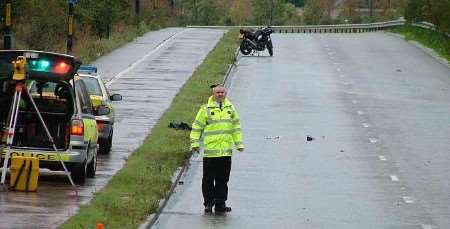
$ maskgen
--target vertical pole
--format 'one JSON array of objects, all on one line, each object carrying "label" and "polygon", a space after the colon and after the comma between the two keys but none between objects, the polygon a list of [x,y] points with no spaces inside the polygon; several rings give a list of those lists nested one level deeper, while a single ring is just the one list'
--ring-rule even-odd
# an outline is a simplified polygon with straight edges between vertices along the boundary
[{"label": "vertical pole", "polygon": [[4,40],[4,49],[7,50],[12,48],[12,36],[11,32],[12,22],[11,18],[12,12],[12,5],[11,0],[7,0],[6,3],[5,9],[6,9],[5,13],[5,17]]},{"label": "vertical pole", "polygon": [[372,19],[373,13],[373,0],[369,0],[369,15]]},{"label": "vertical pole", "polygon": [[138,16],[140,13],[140,0],[135,0],[135,14]]},{"label": "vertical pole", "polygon": [[74,7],[74,3],[70,1],[69,0],[68,22],[68,28],[67,45],[67,53],[70,54],[72,53],[73,43],[73,29]]}]

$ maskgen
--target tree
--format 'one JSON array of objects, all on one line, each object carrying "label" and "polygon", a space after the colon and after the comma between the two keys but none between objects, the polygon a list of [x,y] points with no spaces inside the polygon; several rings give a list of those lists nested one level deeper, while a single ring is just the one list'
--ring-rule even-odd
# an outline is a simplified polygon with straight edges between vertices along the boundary
[{"label": "tree", "polygon": [[432,23],[438,27],[441,30],[449,34],[450,30],[450,0],[432,0],[434,1],[427,0],[426,3],[426,8],[428,11],[426,18],[427,21]]},{"label": "tree", "polygon": [[252,5],[250,0],[234,0],[229,13],[231,21],[236,25],[241,25],[245,24],[251,20]]},{"label": "tree", "polygon": [[278,25],[283,24],[283,15],[285,7],[286,1],[287,0],[254,0],[252,1],[253,9],[253,17],[255,21],[256,24],[261,25]]},{"label": "tree", "polygon": [[405,12],[405,18],[409,21],[413,21],[411,22],[423,20],[424,18],[423,11],[425,8],[425,0],[409,0],[408,6],[406,7]]},{"label": "tree", "polygon": [[410,0],[405,10],[405,17],[408,21],[412,22],[425,21],[432,23],[438,27],[438,29],[446,33],[450,33],[450,0]]},{"label": "tree", "polygon": [[[17,26],[13,27],[18,37],[24,37],[25,46],[30,49],[56,51],[55,45],[63,45],[67,34],[66,27],[67,29],[66,20],[55,20],[55,18],[65,19],[67,17],[65,7],[68,5],[63,2],[55,0],[44,1],[34,0],[26,0],[22,6],[22,8],[16,12],[21,12],[20,18],[17,14],[16,23],[24,26]],[[34,6],[32,7],[25,7],[27,6]]]},{"label": "tree", "polygon": [[323,11],[317,1],[313,0],[307,0],[305,4],[303,18],[304,16],[304,22],[309,25],[318,24],[319,24],[322,19],[324,15]]},{"label": "tree", "polygon": [[218,22],[220,18],[219,14],[218,1],[216,0],[187,0],[183,2],[184,10],[191,23],[205,25],[210,25]]},{"label": "tree", "polygon": [[291,3],[296,7],[303,7],[305,3],[305,0],[288,0],[289,3]]},{"label": "tree", "polygon": [[82,27],[86,26],[90,26],[95,34],[96,33],[99,38],[108,38],[112,28],[115,23],[120,22],[125,22],[131,20],[131,13],[133,8],[127,0],[79,0],[76,9],[76,16],[78,21]]}]

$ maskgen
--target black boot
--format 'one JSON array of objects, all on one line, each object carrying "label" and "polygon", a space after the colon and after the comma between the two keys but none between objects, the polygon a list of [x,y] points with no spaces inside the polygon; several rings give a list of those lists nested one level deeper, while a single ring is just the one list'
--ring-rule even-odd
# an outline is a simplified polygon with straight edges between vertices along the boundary
[{"label": "black boot", "polygon": [[231,207],[226,206],[226,204],[224,203],[222,204],[216,204],[215,207],[215,212],[221,213],[230,212],[232,211]]},{"label": "black boot", "polygon": [[204,212],[207,213],[212,213],[212,210],[213,206],[211,205],[205,205],[205,207]]}]

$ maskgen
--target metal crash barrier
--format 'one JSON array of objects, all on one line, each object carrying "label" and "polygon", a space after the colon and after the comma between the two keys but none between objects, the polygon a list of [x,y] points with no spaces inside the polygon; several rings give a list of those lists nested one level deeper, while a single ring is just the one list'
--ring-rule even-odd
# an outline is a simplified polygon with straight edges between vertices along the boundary
[{"label": "metal crash barrier", "polygon": [[[294,26],[271,26],[275,33],[353,33],[372,32],[386,29],[398,26],[404,25],[406,21],[404,19],[395,20],[384,22],[371,23],[361,24],[347,24],[325,25],[316,25]],[[236,27],[237,28],[256,29],[262,26],[191,26],[186,27],[193,28],[212,28],[223,29]]]}]

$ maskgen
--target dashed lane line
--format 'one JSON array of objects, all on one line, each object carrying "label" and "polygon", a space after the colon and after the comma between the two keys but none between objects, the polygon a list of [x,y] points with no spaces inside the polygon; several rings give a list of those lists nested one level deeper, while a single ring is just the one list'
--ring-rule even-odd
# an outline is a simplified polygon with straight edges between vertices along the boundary
[{"label": "dashed lane line", "polygon": [[415,203],[414,199],[412,197],[408,196],[404,196],[401,198],[405,201],[403,202],[410,204]]},{"label": "dashed lane line", "polygon": [[398,182],[399,180],[399,178],[395,175],[391,175],[390,177],[393,182]]}]

